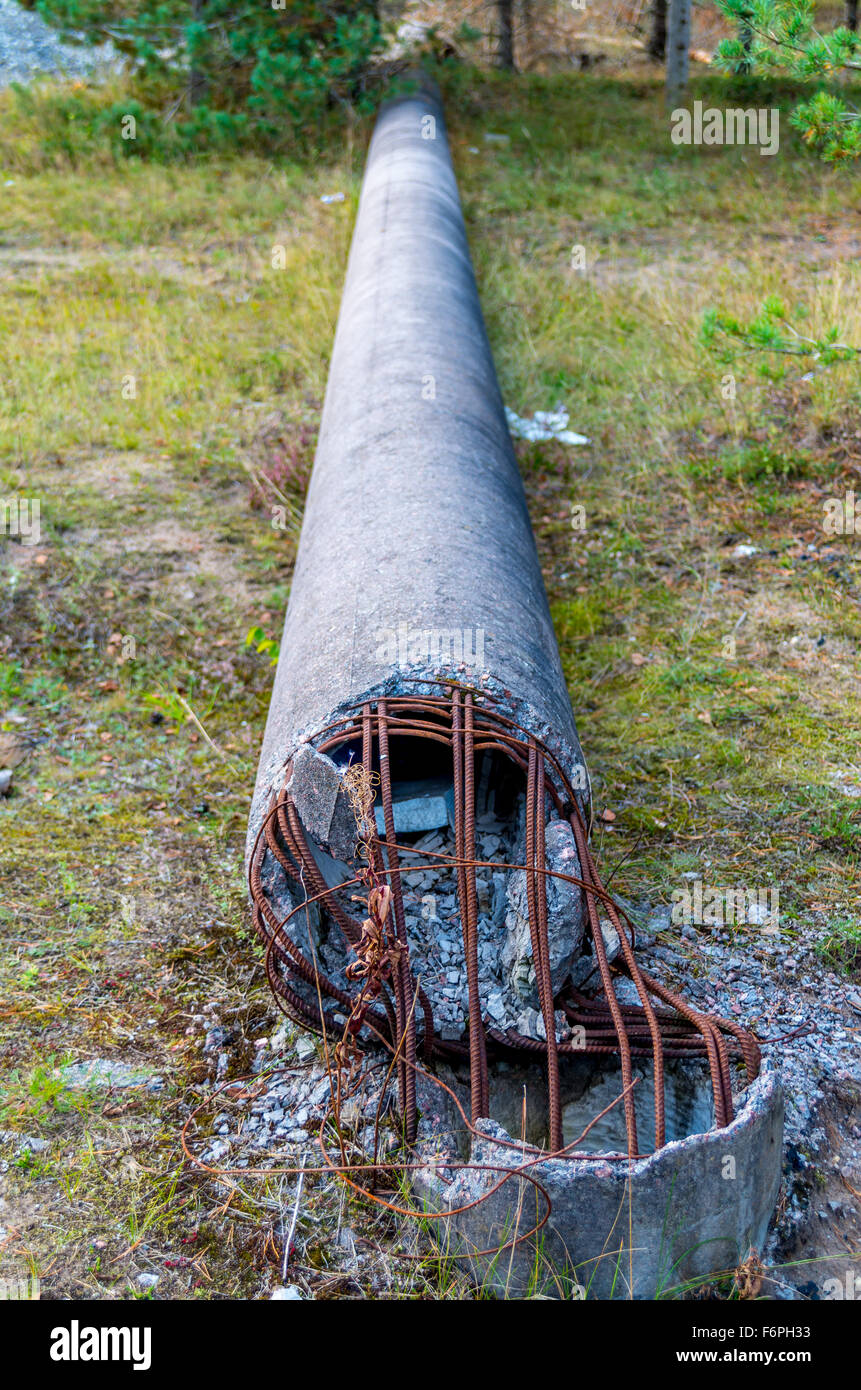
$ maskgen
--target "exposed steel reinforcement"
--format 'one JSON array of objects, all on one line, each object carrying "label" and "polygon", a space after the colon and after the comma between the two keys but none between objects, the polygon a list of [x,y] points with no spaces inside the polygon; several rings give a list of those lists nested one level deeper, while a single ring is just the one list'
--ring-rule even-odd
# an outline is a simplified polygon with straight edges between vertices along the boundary
[{"label": "exposed steel reinforcement", "polygon": [[[733,1119],[731,1063],[743,1059],[749,1081],[759,1075],[760,1049],[754,1037],[732,1021],[698,1011],[637,965],[635,924],[602,884],[591,852],[583,811],[559,761],[539,740],[503,714],[487,692],[448,681],[439,694],[394,695],[368,700],[318,732],[311,741],[319,752],[330,754],[350,744],[360,774],[378,765],[384,831],[377,833],[369,779],[354,778],[358,860],[356,876],[335,887],[328,886],[287,789],[291,760],[281,793],[273,793],[248,864],[254,923],[266,946],[266,968],[271,987],[285,1011],[304,1027],[329,1036],[341,1060],[376,1038],[391,1050],[406,1140],[412,1143],[417,1133],[416,1058],[469,1058],[472,1122],[489,1115],[488,1055],[544,1053],[547,1071],[550,1152],[563,1150],[560,1057],[573,1052],[617,1057],[620,1065],[629,1158],[639,1155],[632,1058],[652,1058],[656,1150],[665,1144],[664,1060],[705,1057],[710,1071],[716,1126],[722,1128]],[[525,870],[530,937],[545,1041],[495,1026],[479,993],[477,867]],[[467,1038],[457,1042],[435,1032],[432,1004],[411,967],[401,875],[417,862],[454,868],[469,1002]],[[433,740],[450,751],[454,789],[455,856],[415,848],[396,839],[392,789],[392,750],[396,739]],[[475,859],[475,758],[488,750],[512,760],[526,783],[526,862],[517,866]],[[597,998],[585,998],[568,981],[554,999],[549,957],[547,879],[550,874],[580,888],[585,900],[587,933],[601,983]],[[291,920],[315,903],[328,913],[343,934],[349,961],[346,977],[356,989],[345,989],[322,971],[309,930],[307,953],[286,930]],[[551,871],[545,865],[545,829],[548,803],[573,827],[582,877]],[[286,875],[296,907],[279,917],[264,886],[262,868],[268,850]],[[621,953],[611,966],[599,917],[599,905],[620,937]],[[618,971],[634,982],[640,1005],[619,1003],[611,979]],[[561,1008],[577,1040],[558,1042],[555,1012]],[[348,905],[358,897],[366,911],[361,920]]]}]

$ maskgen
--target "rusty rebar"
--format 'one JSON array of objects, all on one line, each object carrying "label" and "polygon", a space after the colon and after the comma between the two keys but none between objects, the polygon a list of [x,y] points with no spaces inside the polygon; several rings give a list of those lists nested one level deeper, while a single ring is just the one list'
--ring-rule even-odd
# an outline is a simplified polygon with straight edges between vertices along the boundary
[{"label": "rusty rebar", "polygon": [[[360,1016],[367,1041],[382,1037],[395,1053],[399,1103],[408,1142],[416,1136],[417,1004],[421,1005],[424,1056],[469,1058],[472,1122],[489,1114],[488,1050],[546,1055],[551,1152],[562,1148],[559,1057],[579,1053],[619,1057],[628,1153],[639,1153],[631,1058],[647,1055],[653,1063],[656,1148],[665,1142],[664,1059],[706,1056],[712,1084],[716,1124],[721,1128],[733,1118],[730,1057],[742,1057],[750,1080],[758,1074],[761,1053],[754,1037],[733,1021],[701,1013],[638,966],[630,918],[599,881],[579,800],[553,753],[496,708],[487,693],[449,681],[439,697],[424,691],[372,701],[320,731],[313,743],[322,752],[358,742],[364,767],[370,770],[377,750],[384,829],[362,826],[369,861],[356,880],[391,885],[391,999],[381,983],[378,997],[382,1007],[364,1006]],[[545,1039],[527,1038],[513,1029],[500,1030],[483,1017],[478,979],[478,917],[475,845],[475,757],[486,749],[502,753],[526,775],[526,865],[526,876],[528,917],[536,982]],[[327,998],[349,1013],[356,998],[320,971],[317,959],[309,960],[286,931],[288,921],[312,901],[329,911],[342,932],[348,953],[354,951],[361,926],[340,902],[341,888],[327,888],[287,790],[273,800],[251,857],[249,875],[255,926],[267,945],[267,975],[277,996],[293,1017],[312,1030],[334,1029],[334,1017],[321,1004]],[[401,880],[401,853],[455,868],[468,994],[467,1042],[437,1038],[430,1003],[411,970]],[[396,841],[392,792],[391,739],[422,738],[448,746],[453,764],[455,856],[420,851]],[[572,824],[581,875],[555,875],[580,887],[601,995],[588,1000],[566,985],[554,999],[550,970],[545,846],[546,799]],[[299,904],[281,921],[267,900],[260,869],[268,851],[300,896]],[[634,981],[641,1005],[619,1004],[598,911],[602,905],[621,941],[621,959],[612,967]],[[584,1035],[574,1043],[556,1039],[556,1005]],[[301,988],[313,990],[310,1001]]]}]

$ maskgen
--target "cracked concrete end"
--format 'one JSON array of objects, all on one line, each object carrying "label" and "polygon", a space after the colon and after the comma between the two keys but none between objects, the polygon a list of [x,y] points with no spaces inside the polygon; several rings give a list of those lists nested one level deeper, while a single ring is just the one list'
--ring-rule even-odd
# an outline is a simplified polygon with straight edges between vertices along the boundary
[{"label": "cracked concrete end", "polygon": [[[589,1298],[650,1300],[679,1293],[680,1287],[735,1268],[751,1250],[762,1248],[780,1187],[784,1103],[776,1074],[763,1072],[742,1094],[735,1120],[726,1128],[678,1140],[633,1163],[603,1160],[545,1160],[529,1170],[550,1196],[553,1210],[543,1230],[495,1257],[469,1253],[491,1250],[512,1239],[515,1229],[526,1232],[543,1216],[547,1204],[532,1183],[512,1176],[478,1206],[434,1224],[437,1243],[485,1289],[517,1298],[536,1293],[559,1297],[577,1296],[578,1288]],[[452,1121],[452,1108],[443,1092],[423,1077],[421,1091],[422,1117],[415,1157],[427,1164],[414,1172],[413,1189],[427,1211],[441,1212],[462,1206],[491,1191],[502,1175],[500,1170],[520,1162],[519,1150],[499,1146],[509,1135],[491,1119],[477,1124],[484,1138],[473,1138],[469,1160],[473,1164],[500,1165],[500,1169],[446,1169],[445,1164],[463,1163]]]}]

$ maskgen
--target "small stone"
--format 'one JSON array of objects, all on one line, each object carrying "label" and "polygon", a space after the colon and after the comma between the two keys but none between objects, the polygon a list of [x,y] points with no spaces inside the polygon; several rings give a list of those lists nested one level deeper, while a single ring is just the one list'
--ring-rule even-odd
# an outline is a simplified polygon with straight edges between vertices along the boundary
[{"label": "small stone", "polygon": [[506,1010],[502,994],[499,992],[495,992],[488,997],[487,1007],[487,1011],[494,1020],[501,1022],[505,1015]]},{"label": "small stone", "polygon": [[230,1038],[229,1030],[221,1026],[213,1026],[207,1032],[205,1036],[203,1051],[207,1053],[219,1050]]},{"label": "small stone", "polygon": [[613,985],[615,996],[619,1003],[625,1005],[642,1006],[642,1002],[634,982],[625,976],[616,976],[613,981]]},{"label": "small stone", "polygon": [[142,1272],[136,1276],[136,1283],[143,1288],[153,1288],[158,1284],[160,1275],[148,1272]]},{"label": "small stone", "polygon": [[355,1254],[355,1237],[351,1228],[344,1226],[339,1232],[337,1238],[337,1243],[339,1247]]},{"label": "small stone", "polygon": [[285,1286],[280,1286],[275,1288],[270,1295],[270,1301],[305,1301],[305,1295],[298,1286],[293,1284]]},{"label": "small stone", "polygon": [[340,1121],[342,1125],[354,1128],[359,1124],[363,1116],[363,1111],[361,1103],[357,1098],[353,1097],[342,1103],[340,1110]]},{"label": "small stone", "polygon": [[302,1062],[306,1062],[316,1057],[316,1045],[313,1039],[309,1036],[305,1034],[300,1034],[295,1043],[295,1048],[298,1059]]},{"label": "small stone", "polygon": [[441,835],[434,831],[417,840],[414,847],[418,850],[429,851],[434,852],[440,850],[443,844],[443,839]]},{"label": "small stone", "polygon": [[493,873],[493,887],[491,911],[492,922],[495,927],[500,927],[504,921],[506,909],[507,876],[502,873]]},{"label": "small stone", "polygon": [[65,1086],[70,1089],[94,1087],[101,1088],[120,1088],[144,1085],[153,1077],[152,1069],[112,1060],[95,1058],[88,1061],[74,1063],[62,1068],[60,1074]]},{"label": "small stone", "polygon": [[609,920],[605,919],[600,919],[601,930],[607,956],[608,963],[614,962],[621,950],[621,942],[618,934],[615,928]]},{"label": "small stone", "polygon": [[668,906],[659,906],[648,913],[644,924],[647,932],[653,936],[670,929],[672,918],[672,909]]},{"label": "small stone", "polygon": [[22,1140],[19,1147],[19,1152],[28,1151],[34,1153],[42,1152],[48,1148],[48,1141],[39,1137],[35,1137],[25,1136]]},{"label": "small stone", "polygon": [[[515,1024],[515,1030],[523,1036],[535,1038],[539,1036],[539,1023],[543,1031],[543,1020],[536,1009],[527,1009],[520,1013]],[[542,1030],[541,1036],[545,1036]]]},{"label": "small stone", "polygon": [[[554,1011],[554,1027],[557,1041],[564,1041],[570,1034],[570,1029],[566,1016],[562,1010]],[[534,1023],[535,1033],[541,1040],[546,1041],[546,1029],[543,1014],[536,1012]]]},{"label": "small stone", "polygon": [[329,1097],[331,1090],[331,1084],[328,1076],[325,1076],[314,1089],[310,1097],[310,1102],[311,1106],[316,1106],[321,1104]]}]

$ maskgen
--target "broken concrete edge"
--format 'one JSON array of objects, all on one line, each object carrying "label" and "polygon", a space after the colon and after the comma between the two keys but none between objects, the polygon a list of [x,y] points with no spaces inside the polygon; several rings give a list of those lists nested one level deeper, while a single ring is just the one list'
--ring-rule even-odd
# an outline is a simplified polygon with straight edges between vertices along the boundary
[{"label": "broken concrete edge", "polygon": [[[500,1252],[519,1230],[531,1230],[545,1213],[548,1203],[534,1184],[516,1176],[517,1165],[539,1153],[528,1146],[501,1147],[512,1138],[494,1120],[479,1120],[465,1161],[450,1123],[453,1107],[444,1092],[424,1076],[420,1090],[422,1111],[411,1187],[426,1215],[469,1205],[469,1210],[429,1223],[442,1255],[455,1261],[486,1291],[519,1298],[538,1291],[561,1297],[657,1299],[681,1293],[685,1287],[733,1271],[753,1250],[762,1251],[782,1180],[783,1092],[776,1072],[764,1071],[743,1091],[734,1120],[728,1126],[673,1141],[645,1157],[631,1161],[599,1155],[591,1159],[548,1159],[527,1170],[549,1195],[551,1212],[541,1231]],[[515,1170],[494,1193],[506,1170]]]},{"label": "broken concrete edge", "polygon": [[[419,666],[413,671],[399,671],[338,705],[313,727],[306,725],[296,731],[292,747],[276,749],[265,764],[260,765],[252,801],[246,845],[246,866],[247,870],[273,791],[277,796],[282,792],[289,764],[300,747],[320,741],[323,730],[334,724],[354,719],[357,737],[361,737],[361,705],[403,696],[427,697],[446,695],[447,682],[463,685],[491,698],[493,711],[512,721],[534,737],[555,758],[574,789],[581,812],[588,825],[591,802],[591,779],[572,725],[572,739],[567,738],[543,720],[528,699],[516,696],[488,673],[484,673],[472,684],[465,682],[463,671],[441,669],[430,679],[427,670]],[[558,778],[553,763],[548,762],[548,772],[558,785]]]}]

